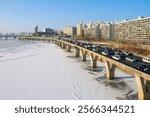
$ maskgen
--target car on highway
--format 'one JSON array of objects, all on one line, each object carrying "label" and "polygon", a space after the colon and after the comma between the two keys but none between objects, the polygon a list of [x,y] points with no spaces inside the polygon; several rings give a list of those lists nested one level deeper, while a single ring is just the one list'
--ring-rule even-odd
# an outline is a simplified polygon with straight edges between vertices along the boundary
[{"label": "car on highway", "polygon": [[113,51],[112,48],[108,47],[105,47],[104,50],[107,51]]},{"label": "car on highway", "polygon": [[142,59],[143,62],[150,63],[150,56],[149,58],[145,57]]},{"label": "car on highway", "polygon": [[123,54],[127,55],[125,56],[129,56],[133,55],[133,54],[126,51],[123,51]]},{"label": "car on highway", "polygon": [[101,54],[106,55],[111,55],[115,52],[112,51],[106,50],[101,52],[103,53]]},{"label": "car on highway", "polygon": [[112,58],[119,61],[119,60],[123,60],[122,59],[121,55],[113,55]]},{"label": "car on highway", "polygon": [[115,50],[114,51],[115,55],[124,55],[122,51],[117,49]]},{"label": "car on highway", "polygon": [[91,44],[86,44],[84,47],[91,50],[93,48]]},{"label": "car on highway", "polygon": [[125,56],[125,60],[132,62],[136,62],[137,60],[132,56],[127,56],[126,58]]},{"label": "car on highway", "polygon": [[83,42],[78,42],[78,45],[84,47],[85,47],[85,43]]},{"label": "car on highway", "polygon": [[93,47],[92,51],[99,53],[100,53],[101,47],[100,46],[96,46],[94,47]]},{"label": "car on highway", "polygon": [[137,64],[137,68],[140,70],[145,71],[150,71],[150,65],[143,64],[139,64],[138,66]]},{"label": "car on highway", "polygon": [[78,41],[76,40],[71,40],[70,42],[74,44],[78,43]]}]

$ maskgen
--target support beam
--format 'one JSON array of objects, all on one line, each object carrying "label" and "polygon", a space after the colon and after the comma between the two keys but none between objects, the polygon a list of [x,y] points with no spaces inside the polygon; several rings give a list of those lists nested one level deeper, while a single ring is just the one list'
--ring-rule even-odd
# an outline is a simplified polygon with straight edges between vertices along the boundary
[{"label": "support beam", "polygon": [[54,44],[58,45],[58,42],[56,41],[55,40]]},{"label": "support beam", "polygon": [[65,49],[66,49],[66,44],[64,43],[62,43],[62,48]]},{"label": "support beam", "polygon": [[57,40],[57,45],[60,46],[60,42],[58,41]]},{"label": "support beam", "polygon": [[62,47],[62,43],[60,42],[58,42],[58,44],[61,48]]},{"label": "support beam", "polygon": [[87,51],[84,51],[82,48],[81,50],[82,56],[82,60],[85,61],[86,61],[86,59]]},{"label": "support beam", "polygon": [[115,70],[117,66],[113,64],[111,64],[107,61],[105,61],[106,67],[106,76],[108,80],[110,80],[114,79],[115,71]]},{"label": "support beam", "polygon": [[[51,42],[54,43],[56,42],[54,41],[53,39]],[[50,43],[50,39],[49,41]]]},{"label": "support beam", "polygon": [[91,63],[91,67],[93,68],[97,68],[97,64],[98,56],[97,56],[92,53],[90,53]]},{"label": "support beam", "polygon": [[60,41],[59,43],[58,41],[56,42],[59,47],[59,45]]},{"label": "support beam", "polygon": [[67,45],[67,51],[70,52],[71,50],[71,46],[69,45]]},{"label": "support beam", "polygon": [[143,80],[145,79],[140,76],[141,75],[135,74],[136,82],[137,82],[138,94],[138,99],[141,100],[150,100],[150,81],[146,80]]},{"label": "support beam", "polygon": [[80,48],[76,47],[74,47],[75,51],[75,55],[76,57],[80,57]]},{"label": "support beam", "polygon": [[57,41],[53,40],[53,43],[56,44],[56,42]]}]

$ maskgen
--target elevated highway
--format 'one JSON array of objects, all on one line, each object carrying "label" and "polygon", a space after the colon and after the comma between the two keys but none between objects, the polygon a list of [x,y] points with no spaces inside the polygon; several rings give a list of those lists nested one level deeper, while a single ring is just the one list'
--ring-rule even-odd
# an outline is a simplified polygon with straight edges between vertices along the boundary
[{"label": "elevated highway", "polygon": [[106,69],[106,78],[109,80],[113,80],[115,77],[115,69],[118,68],[130,74],[135,76],[138,90],[138,99],[143,100],[150,99],[150,75],[146,73],[136,69],[130,66],[115,60],[111,58],[105,56],[101,54],[85,48],[69,42],[58,39],[53,38],[39,37],[18,37],[19,39],[24,40],[32,40],[45,41],[52,42],[61,47],[64,49],[68,49],[66,50],[71,51],[71,49],[74,49],[75,56],[77,57],[81,56],[83,61],[87,61],[86,60],[87,55],[89,55],[91,60],[91,66],[93,69],[97,67],[97,62],[98,60],[105,63]]},{"label": "elevated highway", "polygon": [[5,35],[0,35],[0,38],[4,38],[2,37],[6,38],[13,37],[13,38],[17,38],[17,36]]}]

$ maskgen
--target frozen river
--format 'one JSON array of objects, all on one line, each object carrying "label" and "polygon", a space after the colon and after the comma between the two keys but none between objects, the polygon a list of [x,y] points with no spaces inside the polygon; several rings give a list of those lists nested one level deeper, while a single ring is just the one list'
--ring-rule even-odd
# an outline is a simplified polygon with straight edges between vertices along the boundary
[{"label": "frozen river", "polygon": [[0,50],[0,99],[25,99],[23,100],[30,99],[36,99],[43,100],[47,99],[49,100],[53,99],[66,100],[83,99],[88,100],[92,100],[97,99],[95,100],[120,99],[136,99],[137,97],[136,92],[137,94],[137,89],[135,79],[131,76],[119,70],[116,70],[115,75],[116,76],[115,80],[111,81],[106,80],[105,64],[98,62],[98,67],[96,71],[92,71],[90,67],[90,61],[89,57],[86,62],[82,62],[80,58],[75,58],[73,52],[67,52],[59,47],[51,43],[36,42],[34,43],[16,47],[13,51],[6,51]]}]

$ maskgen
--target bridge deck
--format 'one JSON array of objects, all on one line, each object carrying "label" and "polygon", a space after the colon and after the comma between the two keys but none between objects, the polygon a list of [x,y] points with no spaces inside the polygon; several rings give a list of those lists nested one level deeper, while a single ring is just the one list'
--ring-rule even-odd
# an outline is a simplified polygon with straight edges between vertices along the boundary
[{"label": "bridge deck", "polygon": [[[138,92],[139,99],[150,99],[150,75],[146,73],[134,68],[130,66],[120,62],[121,61],[117,61],[113,59],[103,55],[99,53],[97,53],[93,51],[77,45],[72,43],[67,42],[62,40],[52,38],[38,37],[18,37],[21,39],[37,40],[48,41],[52,41],[59,42],[60,44],[61,46],[61,44],[66,45],[71,46],[71,47],[76,49],[76,51],[81,50],[87,52],[91,57],[92,55],[93,60],[95,59],[96,61],[98,60],[94,58],[96,57],[97,58],[103,62],[106,62],[106,67],[109,69],[106,74],[108,75],[109,74],[115,74],[113,73],[108,73],[111,72],[115,72],[115,70],[111,70],[111,67],[109,70],[110,65],[114,65],[120,69],[123,70],[128,73],[135,76],[136,80],[137,80]],[[144,79],[145,81],[145,82],[143,81]],[[111,77],[110,75],[109,77]]]}]

